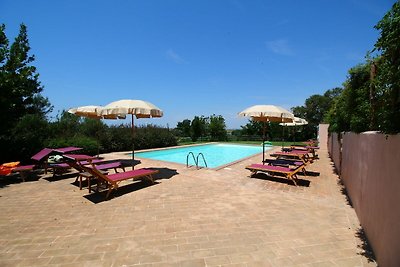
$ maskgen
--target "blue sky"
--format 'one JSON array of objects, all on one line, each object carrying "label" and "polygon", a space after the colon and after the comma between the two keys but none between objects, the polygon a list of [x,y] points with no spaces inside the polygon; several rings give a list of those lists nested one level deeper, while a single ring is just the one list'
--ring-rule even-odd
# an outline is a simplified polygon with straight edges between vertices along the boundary
[{"label": "blue sky", "polygon": [[31,50],[36,57],[35,63],[44,89],[43,95],[49,98],[54,107],[53,118],[61,110],[84,105],[103,105],[119,99],[139,99],[149,101],[164,110],[164,118],[137,120],[139,124],[151,123],[164,126],[175,127],[177,122],[198,115],[208,116],[214,114],[224,116],[228,128],[237,128],[247,123],[247,119],[237,117],[237,113],[250,106],[258,104],[278,105],[288,109],[300,105],[313,94],[323,94],[326,90],[343,85],[349,68],[363,62],[367,51],[372,49],[380,33],[373,27],[392,6],[395,0],[344,0],[266,1],[217,0],[187,1],[153,0],[131,1],[126,0],[94,1],[71,0],[61,1],[40,1],[0,0],[0,23],[5,23],[7,35],[12,43],[19,30],[19,23],[27,24]]}]

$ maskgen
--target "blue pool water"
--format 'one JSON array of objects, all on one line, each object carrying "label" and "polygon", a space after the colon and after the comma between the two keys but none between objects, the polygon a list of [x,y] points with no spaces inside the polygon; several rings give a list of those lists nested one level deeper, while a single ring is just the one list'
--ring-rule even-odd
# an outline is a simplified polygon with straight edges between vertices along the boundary
[{"label": "blue pool water", "polygon": [[[135,156],[141,158],[146,158],[177,163],[186,164],[187,156],[189,152],[193,152],[195,159],[199,153],[202,153],[207,163],[207,168],[216,168],[230,163],[262,152],[262,146],[241,145],[223,144],[209,144],[205,145],[175,148],[145,152],[139,152],[135,153]],[[199,166],[206,167],[201,156],[199,158]],[[189,156],[189,165],[195,165],[193,157]],[[271,148],[266,148],[266,150]]]}]

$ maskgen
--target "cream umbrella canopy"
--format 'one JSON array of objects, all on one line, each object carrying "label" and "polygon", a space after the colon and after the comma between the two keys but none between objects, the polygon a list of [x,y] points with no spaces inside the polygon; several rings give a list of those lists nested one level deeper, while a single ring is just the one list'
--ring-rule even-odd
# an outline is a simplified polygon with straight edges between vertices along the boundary
[{"label": "cream umbrella canopy", "polygon": [[[87,106],[83,106],[69,109],[68,112],[77,116],[90,118],[95,119],[124,119],[127,117],[124,115],[114,115],[114,114],[102,116],[98,114],[101,110],[103,107],[101,106],[89,105]],[[99,151],[100,145],[98,139],[98,147],[97,156],[99,156]],[[99,138],[99,134],[97,134],[97,138]]]},{"label": "cream umbrella canopy", "polygon": [[280,123],[288,122],[292,122],[294,119],[294,115],[287,110],[279,106],[271,105],[254,105],[238,113],[239,116],[251,117],[255,121],[263,121],[263,164],[265,160],[265,148],[264,141],[265,143],[266,123],[269,122],[282,122]]},{"label": "cream umbrella canopy", "polygon": [[278,124],[282,126],[294,127],[294,132],[293,137],[295,143],[295,134],[296,126],[308,125],[308,121],[304,119],[298,117],[294,117],[294,118],[293,122],[283,123]]},{"label": "cream umbrella canopy", "polygon": [[308,124],[307,120],[301,118],[295,117],[294,116],[294,120],[291,122],[281,123],[278,125],[285,126],[297,126],[306,125]]},{"label": "cream umbrella canopy", "polygon": [[134,168],[134,115],[137,119],[142,118],[146,118],[163,117],[163,111],[159,108],[153,104],[142,100],[135,100],[123,99],[125,100],[120,100],[112,102],[102,108],[98,114],[102,116],[111,116],[115,115],[117,116],[131,114],[132,118],[132,156],[133,164],[132,168]]},{"label": "cream umbrella canopy", "polygon": [[99,114],[103,108],[102,106],[98,106],[90,105],[88,106],[83,106],[75,108],[72,108],[68,110],[69,113],[74,114],[78,116],[96,119],[125,119],[127,115],[113,115],[115,114],[107,115],[99,115]]}]

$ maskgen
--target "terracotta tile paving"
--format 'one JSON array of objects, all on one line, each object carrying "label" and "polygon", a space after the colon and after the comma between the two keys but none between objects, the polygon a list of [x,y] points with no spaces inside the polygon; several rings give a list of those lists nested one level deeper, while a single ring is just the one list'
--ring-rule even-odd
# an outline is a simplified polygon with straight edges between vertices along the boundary
[{"label": "terracotta tile paving", "polygon": [[[301,176],[301,186],[296,187],[284,179],[273,179],[263,174],[250,178],[245,166],[261,160],[259,155],[219,170],[187,168],[183,165],[142,159],[138,167],[150,167],[160,168],[156,185],[140,182],[124,182],[119,190],[113,193],[110,200],[104,201],[104,194],[88,193],[87,189],[81,191],[74,182],[75,178],[72,174],[55,180],[49,175],[23,183],[0,183],[0,266],[176,266],[180,267],[215,266],[378,266],[373,262],[364,257],[360,241],[355,235],[360,226],[354,210],[349,206],[331,166],[326,150],[320,150],[320,159],[309,166],[307,177]],[[104,155],[106,159],[129,159],[123,152]]]}]

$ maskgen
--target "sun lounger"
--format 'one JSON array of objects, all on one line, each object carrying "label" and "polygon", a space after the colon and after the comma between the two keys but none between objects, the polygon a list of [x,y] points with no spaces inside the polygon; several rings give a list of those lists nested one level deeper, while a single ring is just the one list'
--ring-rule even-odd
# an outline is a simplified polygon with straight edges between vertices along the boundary
[{"label": "sun lounger", "polygon": [[315,159],[319,158],[316,152],[319,148],[318,146],[300,146],[292,145],[288,148],[284,148],[285,150],[290,151],[306,151],[312,154],[312,158]]},{"label": "sun lounger", "polygon": [[303,162],[304,164],[308,164],[313,162],[313,159],[309,156],[308,151],[300,151],[293,150],[289,151],[285,151],[279,152],[279,151],[269,155],[278,159],[286,159],[299,160]]},{"label": "sun lounger", "polygon": [[302,169],[303,174],[306,176],[306,168],[305,170],[306,165],[301,161],[296,160],[292,159],[267,159],[263,162],[269,165],[276,166],[280,166],[289,168],[293,167],[296,168],[300,166],[304,167]]},{"label": "sun lounger", "polygon": [[[58,148],[54,149],[50,148],[45,148],[40,151],[36,154],[31,157],[31,159],[37,162],[38,164],[43,165],[45,173],[47,173],[48,163],[48,159],[50,155],[64,154],[67,153],[80,150],[83,148],[73,147],[64,147],[62,148]],[[53,171],[59,170],[63,168],[63,166],[59,166],[53,165]],[[58,169],[56,168],[59,167]]]},{"label": "sun lounger", "polygon": [[26,179],[26,178],[30,172],[32,172],[36,165],[22,165],[13,169],[12,172],[20,173],[19,174],[22,179],[24,183]]},{"label": "sun lounger", "polygon": [[80,190],[82,190],[82,178],[86,179],[88,186],[89,194],[91,191],[91,178],[93,178],[92,174],[86,171],[82,166],[87,165],[87,167],[91,168],[91,164],[95,164],[96,168],[104,174],[109,174],[106,170],[113,169],[116,173],[118,172],[117,168],[121,168],[124,172],[125,169],[121,162],[110,162],[106,163],[103,161],[97,159],[93,159],[94,157],[86,155],[80,154],[68,154],[63,156],[66,160],[66,164],[71,167],[78,171],[78,175],[75,181],[79,181]]},{"label": "sun lounger", "polygon": [[[94,176],[92,174],[84,170],[81,165],[75,162],[69,161],[68,164],[72,167],[79,171],[76,180],[79,180],[79,186],[81,191],[82,189],[82,179],[85,178],[87,182],[89,193],[91,192],[91,180]],[[117,168],[121,168],[125,173],[125,169],[124,166],[122,166],[121,162],[110,162],[112,163],[107,163],[95,165],[97,170],[101,171],[104,175],[108,174],[107,170],[112,169],[114,169],[115,173],[118,173]],[[88,164],[87,168],[92,168],[92,166]]]},{"label": "sun lounger", "polygon": [[305,164],[301,161],[286,159],[265,159],[264,163],[267,163],[268,165],[285,166],[300,166]]},{"label": "sun lounger", "polygon": [[258,164],[253,164],[248,166],[245,168],[251,171],[251,173],[250,177],[257,173],[258,172],[263,172],[268,173],[268,174],[273,176],[278,174],[283,175],[288,179],[292,181],[297,187],[297,181],[296,183],[297,178],[297,174],[298,172],[303,170],[304,166],[305,165],[301,165],[294,168],[279,166],[268,165]]},{"label": "sun lounger", "polygon": [[32,159],[39,162],[48,158],[52,153],[61,154],[68,153],[74,151],[80,150],[83,148],[73,147],[65,147],[63,148],[59,148],[55,149],[49,148],[45,148],[40,151],[36,154],[31,157],[31,159]]},{"label": "sun lounger", "polygon": [[84,170],[90,173],[98,179],[98,188],[101,182],[106,184],[108,188],[108,193],[107,191],[106,199],[108,198],[113,189],[117,189],[120,182],[131,179],[135,180],[142,179],[146,179],[153,183],[154,181],[152,175],[158,173],[158,170],[143,168],[129,171],[118,173],[106,175],[101,172],[101,171],[97,169],[95,165],[90,166],[92,167],[86,166],[82,166]]}]

